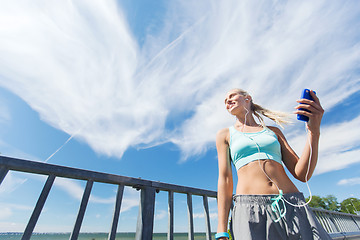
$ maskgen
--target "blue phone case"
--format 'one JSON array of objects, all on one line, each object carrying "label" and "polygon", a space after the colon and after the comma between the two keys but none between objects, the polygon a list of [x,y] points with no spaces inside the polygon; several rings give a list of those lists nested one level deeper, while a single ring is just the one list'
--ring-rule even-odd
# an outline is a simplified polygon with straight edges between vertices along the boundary
[{"label": "blue phone case", "polygon": [[[310,94],[310,90],[309,89],[305,89],[302,91],[301,98],[302,100],[303,98],[306,99],[313,100],[313,99]],[[306,116],[298,114],[297,117],[297,119],[303,121],[307,121],[305,122],[309,121],[309,118]],[[308,111],[306,110],[301,108],[298,110],[303,110]],[[315,90],[314,93],[316,94]]]}]

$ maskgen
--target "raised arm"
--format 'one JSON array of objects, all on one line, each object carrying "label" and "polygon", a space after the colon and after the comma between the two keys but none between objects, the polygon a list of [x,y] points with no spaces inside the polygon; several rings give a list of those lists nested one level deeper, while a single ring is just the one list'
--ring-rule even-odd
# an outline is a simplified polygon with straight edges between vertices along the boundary
[{"label": "raised arm", "polygon": [[229,154],[229,146],[228,142],[229,130],[227,129],[223,129],[218,132],[216,138],[216,144],[218,156],[218,166],[219,170],[218,183],[218,193],[217,197],[218,205],[218,226],[217,231],[218,233],[223,232],[227,232],[228,219],[232,201],[233,187],[233,183],[232,172]]},{"label": "raised arm", "polygon": [[[311,90],[311,96],[313,97],[314,101],[303,99],[298,100],[299,104],[296,108],[295,114],[301,114],[309,117],[309,120],[306,124],[307,130],[307,140],[303,152],[299,158],[297,155],[287,142],[286,139],[279,129],[273,127],[272,129],[278,136],[281,147],[282,154],[284,163],[293,176],[297,179],[304,182],[310,179],[315,169],[317,163],[318,157],[318,149],[320,133],[320,127],[321,121],[324,111],[317,96]],[[299,110],[300,108],[309,110],[309,112],[303,110]],[[308,171],[308,166],[309,166],[309,172]],[[309,160],[310,162],[310,167],[309,164]]]}]

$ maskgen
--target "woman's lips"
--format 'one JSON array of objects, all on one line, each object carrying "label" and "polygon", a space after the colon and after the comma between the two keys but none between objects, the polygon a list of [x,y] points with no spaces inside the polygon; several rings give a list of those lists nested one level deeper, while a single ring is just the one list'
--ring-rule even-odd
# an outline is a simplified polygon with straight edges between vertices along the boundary
[{"label": "woman's lips", "polygon": [[230,111],[235,107],[235,103],[229,103],[228,106],[228,110]]}]

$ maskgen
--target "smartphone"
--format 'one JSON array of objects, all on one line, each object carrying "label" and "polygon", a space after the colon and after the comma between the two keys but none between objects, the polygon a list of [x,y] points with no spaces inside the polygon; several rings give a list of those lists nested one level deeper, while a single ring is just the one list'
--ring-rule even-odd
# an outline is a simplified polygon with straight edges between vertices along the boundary
[{"label": "smartphone", "polygon": [[[302,99],[306,99],[313,100],[312,96],[311,98],[310,90],[309,89],[305,89],[302,91],[301,98]],[[298,120],[304,121],[308,122],[309,120],[310,119],[306,116],[298,114],[297,117]],[[298,110],[303,110],[308,111],[306,110],[301,108]],[[315,90],[314,93],[316,94]]]}]

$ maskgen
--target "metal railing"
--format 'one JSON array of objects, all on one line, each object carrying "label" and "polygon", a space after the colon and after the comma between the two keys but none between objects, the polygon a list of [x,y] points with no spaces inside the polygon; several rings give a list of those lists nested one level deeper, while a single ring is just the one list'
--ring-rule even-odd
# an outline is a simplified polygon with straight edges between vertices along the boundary
[{"label": "metal railing", "polygon": [[155,197],[156,192],[163,191],[168,192],[168,227],[167,240],[174,240],[174,193],[181,193],[187,195],[188,231],[188,240],[194,240],[194,228],[193,217],[192,196],[201,196],[203,199],[203,204],[205,216],[206,232],[206,240],[211,240],[211,234],[210,217],[208,203],[208,198],[216,198],[217,194],[215,191],[211,191],[164,183],[139,179],[104,173],[73,168],[32,161],[0,156],[0,185],[9,170],[38,174],[47,175],[47,179],[30,218],[23,234],[22,240],[30,239],[48,195],[56,177],[61,177],[73,179],[84,180],[87,182],[82,198],[77,216],[70,238],[72,240],[78,239],[85,212],[92,188],[94,182],[105,183],[119,186],[118,187],[111,227],[108,237],[109,240],[115,240],[123,194],[124,186],[132,187],[141,191],[140,195],[139,212],[136,229],[135,240],[148,240],[152,239],[154,219]]},{"label": "metal railing", "polygon": [[[82,180],[86,180],[86,185],[79,208],[77,216],[70,238],[72,240],[78,239],[85,212],[92,188],[94,182],[112,184],[118,186],[111,228],[108,235],[108,240],[115,240],[117,229],[124,189],[125,186],[133,187],[141,191],[135,239],[138,240],[151,240],[153,233],[155,201],[156,192],[163,191],[168,192],[168,225],[167,240],[174,240],[174,193],[187,194],[188,230],[188,240],[194,240],[194,230],[192,196],[201,196],[203,200],[203,205],[205,217],[206,235],[206,240],[212,240],[208,202],[208,198],[217,198],[217,193],[212,191],[146,180],[86,170],[67,167],[50,164],[0,156],[0,185],[10,170],[44,175],[48,176],[47,179],[22,236],[22,240],[30,239],[40,215],[55,178],[60,177]],[[360,236],[360,216],[312,208],[317,218],[333,239],[353,239]]]},{"label": "metal railing", "polygon": [[313,211],[318,220],[333,239],[360,239],[360,216],[346,213],[330,211],[316,208],[312,208]]}]

